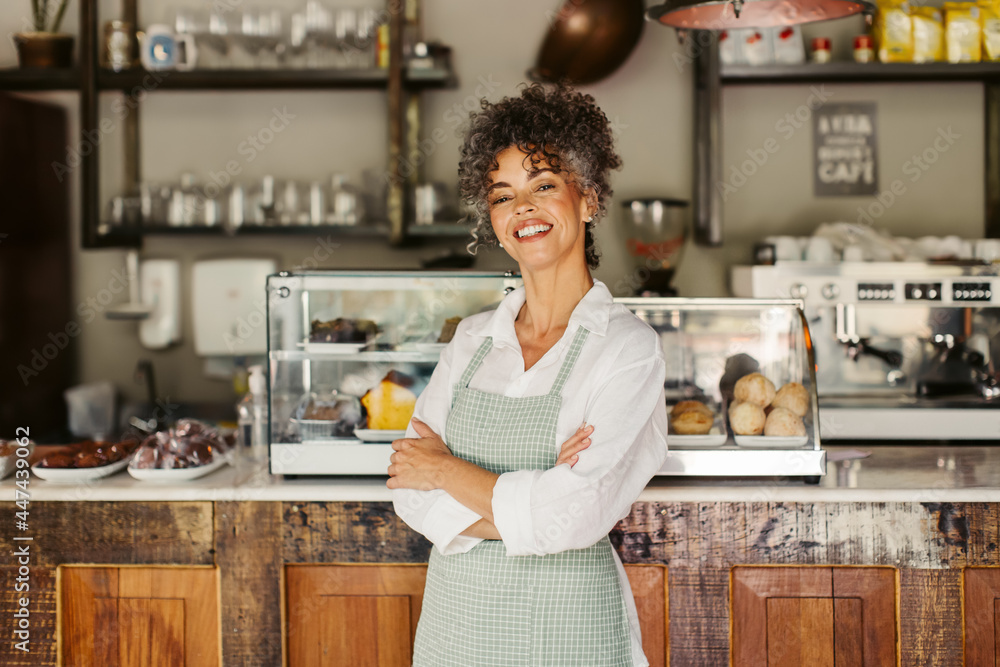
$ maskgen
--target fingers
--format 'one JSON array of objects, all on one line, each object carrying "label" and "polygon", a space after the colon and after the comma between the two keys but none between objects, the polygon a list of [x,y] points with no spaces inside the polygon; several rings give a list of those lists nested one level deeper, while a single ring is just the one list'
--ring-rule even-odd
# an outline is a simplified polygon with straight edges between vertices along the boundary
[{"label": "fingers", "polygon": [[437,437],[437,434],[426,424],[418,419],[413,418],[411,422],[418,434],[422,437]]},{"label": "fingers", "polygon": [[556,465],[560,465],[563,463],[569,463],[572,467],[579,459],[578,453],[589,447],[592,442],[589,436],[593,433],[594,427],[589,425],[584,425],[569,439],[564,443],[557,459]]},{"label": "fingers", "polygon": [[414,446],[413,439],[403,439],[392,441],[391,446],[393,450],[397,451],[401,451],[410,447]]},{"label": "fingers", "polygon": [[571,449],[577,448],[580,444],[586,440],[588,440],[594,429],[594,427],[586,424],[579,429],[566,441],[563,444],[560,451],[564,453]]}]

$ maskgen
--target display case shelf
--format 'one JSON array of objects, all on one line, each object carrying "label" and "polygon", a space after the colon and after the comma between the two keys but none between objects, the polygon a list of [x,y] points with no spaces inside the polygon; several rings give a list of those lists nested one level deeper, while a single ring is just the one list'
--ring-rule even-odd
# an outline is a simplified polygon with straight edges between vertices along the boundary
[{"label": "display case shelf", "polygon": [[75,91],[79,89],[80,83],[80,74],[78,69],[16,69],[0,69],[0,91]]},{"label": "display case shelf", "polygon": [[[149,92],[155,90],[245,90],[250,91],[292,89],[386,89],[389,83],[389,73],[387,69],[366,68],[362,69],[282,69],[264,70],[258,69],[171,71],[152,72],[144,69],[137,69],[118,72],[98,71],[97,86],[99,90],[128,92],[138,88]],[[445,88],[457,84],[453,72],[437,69],[408,70],[403,79],[404,87],[411,90]]]},{"label": "display case shelf", "polygon": [[860,63],[846,61],[826,63],[806,63],[794,65],[721,65],[720,70],[720,80],[725,85],[776,83],[797,83],[852,82],[856,83],[875,82],[947,82],[954,81],[993,82],[1000,81],[1000,63]]},{"label": "display case shelf", "polygon": [[339,361],[363,363],[438,363],[440,356],[440,351],[431,353],[415,351],[385,351],[373,350],[346,354],[299,350],[272,350],[269,355],[270,359],[276,361],[307,361],[320,360],[324,362]]}]

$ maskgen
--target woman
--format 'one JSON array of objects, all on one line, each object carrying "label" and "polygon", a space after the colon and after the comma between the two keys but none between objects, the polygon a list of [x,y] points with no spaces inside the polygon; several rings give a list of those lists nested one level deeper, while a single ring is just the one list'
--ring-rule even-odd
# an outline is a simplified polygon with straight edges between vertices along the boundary
[{"label": "woman", "polygon": [[620,166],[607,119],[590,97],[561,87],[549,91],[537,85],[526,88],[520,97],[487,104],[473,117],[460,162],[462,195],[479,207],[479,242],[499,243],[519,265],[524,285],[504,298],[497,310],[463,319],[417,403],[407,438],[394,442],[388,481],[399,516],[433,543],[414,653],[414,667],[479,666],[645,666],[635,608],[624,571],[607,535],[662,464],[666,454],[665,365],[657,334],[612,299],[608,289],[589,274],[598,264],[591,227],[606,211],[609,170]]}]

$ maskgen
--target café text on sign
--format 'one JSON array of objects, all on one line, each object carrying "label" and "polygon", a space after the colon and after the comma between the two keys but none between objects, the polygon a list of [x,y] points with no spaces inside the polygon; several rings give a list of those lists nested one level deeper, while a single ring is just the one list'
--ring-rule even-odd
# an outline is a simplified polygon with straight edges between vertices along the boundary
[{"label": "caf\u00e9 text on sign", "polygon": [[872,195],[878,192],[876,145],[876,103],[844,103],[824,106],[814,114],[814,196],[859,196]]}]

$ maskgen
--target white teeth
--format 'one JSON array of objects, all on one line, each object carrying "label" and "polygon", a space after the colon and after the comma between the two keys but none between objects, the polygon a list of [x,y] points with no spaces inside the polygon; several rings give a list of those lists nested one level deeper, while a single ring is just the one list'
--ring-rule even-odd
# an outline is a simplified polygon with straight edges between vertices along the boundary
[{"label": "white teeth", "polygon": [[550,225],[539,224],[539,225],[528,226],[518,231],[516,234],[518,238],[525,238],[551,229]]}]

